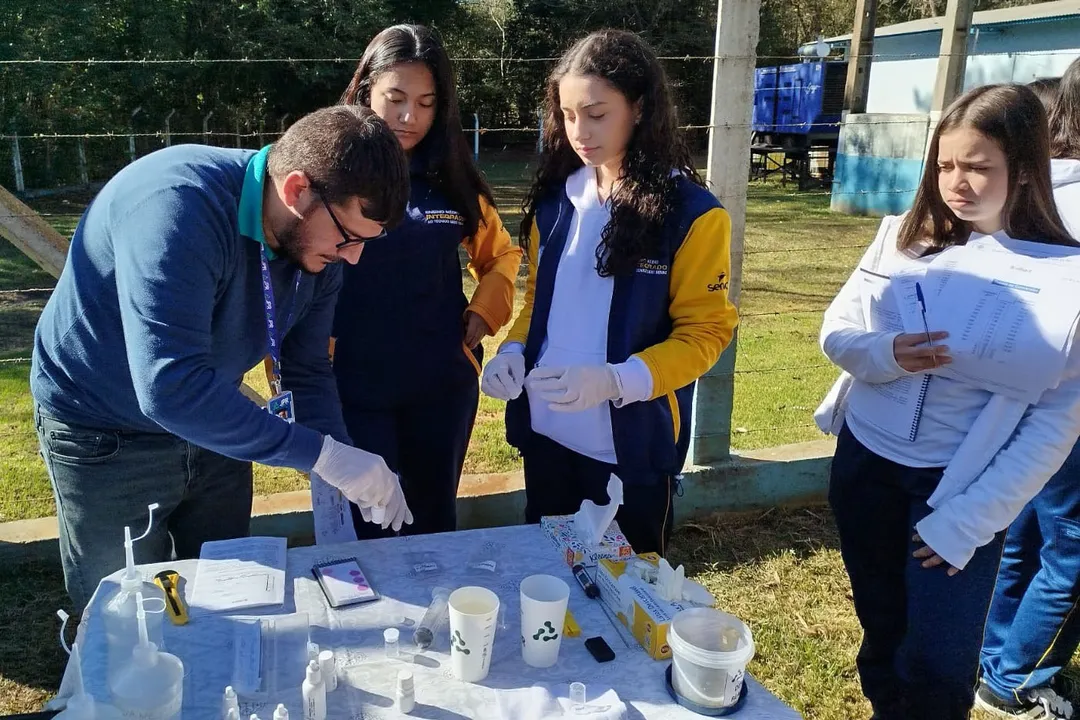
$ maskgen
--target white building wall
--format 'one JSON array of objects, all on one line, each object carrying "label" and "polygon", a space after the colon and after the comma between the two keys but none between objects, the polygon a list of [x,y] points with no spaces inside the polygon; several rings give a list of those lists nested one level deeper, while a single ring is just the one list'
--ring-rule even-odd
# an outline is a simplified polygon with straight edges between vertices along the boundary
[{"label": "white building wall", "polygon": [[[1080,55],[1080,16],[1044,22],[1008,25],[990,29],[980,28],[969,37],[969,55],[965,75],[965,89],[998,82],[1028,82],[1039,77],[1060,76],[1069,64]],[[876,38],[867,103],[867,113],[924,113],[930,110],[940,42],[940,30],[914,34]]]}]

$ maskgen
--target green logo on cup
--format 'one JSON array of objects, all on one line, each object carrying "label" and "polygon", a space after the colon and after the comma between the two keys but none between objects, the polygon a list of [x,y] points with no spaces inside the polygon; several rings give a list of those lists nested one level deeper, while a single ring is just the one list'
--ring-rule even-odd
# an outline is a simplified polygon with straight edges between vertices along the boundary
[{"label": "green logo on cup", "polygon": [[558,639],[559,636],[555,629],[550,621],[546,621],[543,626],[532,636],[534,640],[538,640],[549,641]]},{"label": "green logo on cup", "polygon": [[456,650],[466,655],[471,654],[470,650],[467,647],[459,631],[455,630],[453,633],[451,638],[452,650]]}]

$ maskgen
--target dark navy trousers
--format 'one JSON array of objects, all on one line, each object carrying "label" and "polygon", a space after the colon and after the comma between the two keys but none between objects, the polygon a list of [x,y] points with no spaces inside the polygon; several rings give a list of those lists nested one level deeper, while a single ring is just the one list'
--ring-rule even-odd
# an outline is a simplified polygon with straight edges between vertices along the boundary
[{"label": "dark navy trousers", "polygon": [[[474,380],[469,383],[451,386],[420,401],[391,408],[367,409],[343,402],[343,413],[347,429],[356,447],[382,456],[391,470],[400,475],[406,500],[414,517],[413,524],[403,526],[401,534],[417,534],[452,531],[456,530],[456,497],[466,453],[478,409],[479,384]],[[383,530],[376,524],[365,522],[354,504],[353,516],[358,538],[369,539],[393,535],[391,530]]]},{"label": "dark navy trousers", "polygon": [[[521,449],[523,458],[526,496],[526,523],[539,523],[542,516],[574,514],[579,509],[583,500],[588,499],[599,505],[608,504],[607,487],[612,472],[619,476],[619,467],[577,453],[547,437],[530,431],[528,440]],[[664,556],[671,536],[674,515],[673,503],[677,482],[675,478],[657,473],[653,483],[623,483],[624,501],[617,512],[616,521],[635,553],[654,552]]]},{"label": "dark navy trousers", "polygon": [[932,511],[926,502],[941,479],[943,468],[910,468],[882,458],[863,446],[845,425],[839,437],[830,475],[829,499],[839,531],[841,552],[851,583],[855,609],[864,633],[856,661],[864,694],[870,701],[879,720],[927,718],[942,720],[967,718],[974,701],[984,623],[994,587],[1005,533],[999,533],[991,543],[980,548],[960,573],[949,578],[945,565],[927,569],[911,555],[922,545],[913,541],[916,523]]}]

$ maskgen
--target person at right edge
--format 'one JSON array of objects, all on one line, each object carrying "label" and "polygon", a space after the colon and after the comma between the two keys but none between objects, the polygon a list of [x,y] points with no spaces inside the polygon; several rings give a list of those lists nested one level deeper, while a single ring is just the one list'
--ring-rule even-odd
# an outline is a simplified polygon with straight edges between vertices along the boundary
[{"label": "person at right edge", "polygon": [[[985,630],[980,662],[982,674],[975,704],[993,717],[1067,719],[1073,716],[1073,706],[1064,696],[1071,695],[1060,687],[1061,670],[1069,663],[1080,643],[1080,617],[1076,616],[1080,598],[1080,443],[1076,444],[1063,465],[1009,527]],[[1032,84],[1048,109],[1050,129],[1051,178],[1058,212],[1074,239],[1080,232],[1080,59],[1072,63],[1060,81],[1039,80]]]},{"label": "person at right edge", "polygon": [[510,401],[506,411],[507,440],[523,455],[526,492],[526,522],[535,523],[543,516],[575,513],[584,499],[607,505],[606,486],[612,472],[624,482],[624,501],[615,519],[636,552],[665,552],[671,531],[676,480],[687,454],[694,382],[713,366],[732,339],[738,313],[728,298],[730,217],[704,185],[678,129],[668,81],[653,51],[632,33],[602,29],[578,41],[560,60],[547,81],[542,151],[536,178],[525,202],[520,241],[527,249],[529,268],[523,309],[498,353],[486,366],[481,386],[486,395]]},{"label": "person at right edge", "polygon": [[[824,354],[844,371],[814,415],[819,428],[838,437],[830,471],[828,496],[863,638],[855,660],[862,688],[877,720],[966,720],[975,702],[980,650],[1007,527],[1062,466],[1080,434],[1080,349],[1075,342],[1061,350],[1063,370],[1036,398],[1020,397],[973,379],[938,372],[971,352],[939,326],[938,312],[979,313],[974,295],[968,307],[935,307],[919,332],[905,332],[892,318],[923,313],[900,278],[922,276],[941,254],[978,240],[983,267],[999,282],[1008,283],[1021,255],[1045,247],[1047,254],[1078,248],[1061,221],[1052,193],[1046,113],[1033,91],[1019,84],[974,87],[948,106],[930,138],[925,166],[909,212],[886,217],[857,267],[824,313],[820,339]],[[1006,355],[1011,373],[1024,374],[1034,361],[1027,344]],[[930,290],[930,302],[946,302]]]}]

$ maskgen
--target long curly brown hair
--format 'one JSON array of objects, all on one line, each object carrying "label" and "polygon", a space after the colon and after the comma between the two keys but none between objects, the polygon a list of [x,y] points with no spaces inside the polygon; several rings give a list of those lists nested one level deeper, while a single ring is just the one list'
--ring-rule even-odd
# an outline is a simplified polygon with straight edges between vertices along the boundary
[{"label": "long curly brown hair", "polygon": [[534,181],[522,205],[524,215],[519,232],[520,245],[526,250],[538,200],[563,185],[567,177],[584,165],[567,138],[559,93],[560,81],[568,75],[592,76],[604,79],[622,94],[630,104],[640,106],[640,120],[634,129],[625,153],[623,172],[610,197],[611,219],[603,231],[596,253],[598,273],[603,277],[632,273],[640,260],[653,252],[659,242],[665,218],[677,207],[677,171],[704,188],[705,183],[695,168],[688,148],[678,127],[676,114],[666,75],[656,55],[646,43],[632,33],[606,29],[594,32],[575,43],[562,57],[548,78],[544,106],[543,147]]}]

